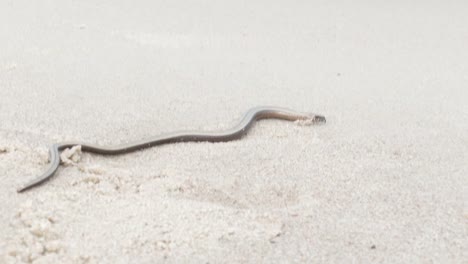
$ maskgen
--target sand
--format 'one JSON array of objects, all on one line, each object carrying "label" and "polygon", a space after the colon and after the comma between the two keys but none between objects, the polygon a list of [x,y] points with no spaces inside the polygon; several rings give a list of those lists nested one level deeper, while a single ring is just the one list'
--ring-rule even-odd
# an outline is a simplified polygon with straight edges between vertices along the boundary
[{"label": "sand", "polygon": [[[306,1],[15,1],[0,1],[0,263],[233,263],[331,263],[468,263],[468,51],[468,5],[464,2],[438,3],[391,3]],[[258,105],[273,105],[326,115],[328,122],[325,126],[302,126],[292,123],[272,120],[259,122],[243,140],[225,143],[186,143],[163,146],[117,157],[100,156],[74,150],[63,156],[65,163],[51,182],[22,194],[16,193],[16,188],[44,171],[48,162],[48,144],[71,140],[112,145],[182,129],[217,130],[232,127],[248,108]]]}]

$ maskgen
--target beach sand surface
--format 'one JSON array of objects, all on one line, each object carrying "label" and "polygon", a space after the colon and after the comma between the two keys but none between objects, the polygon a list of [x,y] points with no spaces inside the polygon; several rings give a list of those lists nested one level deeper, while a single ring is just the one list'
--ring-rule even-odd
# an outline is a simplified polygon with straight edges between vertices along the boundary
[{"label": "beach sand surface", "polygon": [[[45,1],[3,0],[0,7],[0,263],[287,263],[468,263],[468,6],[467,2],[433,3],[390,3],[315,1],[93,1],[49,0]],[[48,162],[48,145],[69,140],[106,145],[115,145],[182,129],[220,130],[232,127],[249,108],[259,105],[272,105],[326,115],[327,125],[307,126],[276,120],[259,121],[243,140],[223,143],[184,143],[167,145],[120,156],[102,156],[74,150],[66,157],[55,178],[43,185],[21,194],[15,189],[46,170]]]}]

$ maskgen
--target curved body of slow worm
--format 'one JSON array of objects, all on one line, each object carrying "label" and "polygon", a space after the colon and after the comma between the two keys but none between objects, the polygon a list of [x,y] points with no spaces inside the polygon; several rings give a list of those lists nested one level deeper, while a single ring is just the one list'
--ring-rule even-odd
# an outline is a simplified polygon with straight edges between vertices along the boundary
[{"label": "curved body of slow worm", "polygon": [[212,131],[182,131],[165,134],[151,138],[130,143],[107,147],[94,145],[78,142],[68,142],[51,145],[50,151],[50,165],[47,171],[40,176],[34,179],[16,190],[21,192],[43,183],[52,177],[57,170],[60,164],[60,151],[64,150],[71,147],[81,145],[82,151],[105,155],[114,155],[123,154],[159,145],[181,142],[224,142],[238,139],[245,135],[256,120],[265,119],[279,119],[291,121],[295,121],[300,120],[309,121],[313,123],[325,123],[326,119],[322,116],[308,113],[301,113],[288,109],[276,107],[255,107],[248,111],[238,125],[228,130],[216,132]]}]

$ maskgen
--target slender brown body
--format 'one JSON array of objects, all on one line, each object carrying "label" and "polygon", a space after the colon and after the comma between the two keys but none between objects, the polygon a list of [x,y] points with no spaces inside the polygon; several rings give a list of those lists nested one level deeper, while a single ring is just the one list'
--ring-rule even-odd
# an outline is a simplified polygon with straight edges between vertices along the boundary
[{"label": "slender brown body", "polygon": [[207,131],[180,131],[162,135],[126,144],[106,147],[88,144],[80,142],[69,142],[51,145],[50,151],[50,166],[48,170],[38,177],[16,190],[21,192],[43,183],[52,177],[57,170],[60,164],[60,151],[71,147],[80,145],[82,150],[88,152],[104,155],[114,155],[123,154],[159,145],[181,142],[224,142],[239,139],[246,134],[255,121],[262,119],[279,119],[291,121],[302,120],[309,120],[313,123],[326,123],[325,117],[318,115],[297,112],[288,109],[276,107],[256,107],[249,110],[239,124],[232,128],[224,131],[215,132]]}]

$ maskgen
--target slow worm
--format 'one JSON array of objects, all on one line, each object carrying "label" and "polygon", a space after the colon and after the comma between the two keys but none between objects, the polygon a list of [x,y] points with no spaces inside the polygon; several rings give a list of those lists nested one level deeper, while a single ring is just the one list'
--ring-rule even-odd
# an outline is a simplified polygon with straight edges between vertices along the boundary
[{"label": "slow worm", "polygon": [[159,145],[182,142],[224,142],[239,139],[247,133],[255,121],[263,119],[278,119],[292,121],[302,120],[314,123],[325,123],[326,120],[324,116],[307,113],[301,113],[288,109],[276,107],[256,107],[249,110],[238,124],[232,128],[224,131],[181,131],[165,134],[150,138],[130,143],[113,146],[101,146],[77,142],[69,142],[54,144],[50,147],[49,153],[50,157],[50,167],[41,175],[16,190],[21,193],[26,190],[39,185],[50,179],[56,172],[60,164],[60,152],[68,148],[81,145],[82,151],[105,155],[114,155],[123,154]]}]

